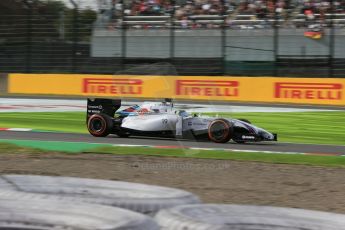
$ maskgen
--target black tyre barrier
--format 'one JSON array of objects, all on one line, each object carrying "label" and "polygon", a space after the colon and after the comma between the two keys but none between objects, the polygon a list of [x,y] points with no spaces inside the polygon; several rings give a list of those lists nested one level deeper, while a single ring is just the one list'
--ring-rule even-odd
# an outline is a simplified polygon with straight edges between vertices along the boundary
[{"label": "black tyre barrier", "polygon": [[345,230],[345,215],[325,212],[288,208],[261,206],[237,205],[207,204],[200,204],[198,205],[187,205],[179,206],[168,209],[162,210],[156,214],[155,219],[160,226],[162,230]]},{"label": "black tyre barrier", "polygon": [[5,192],[13,194],[4,196],[0,196],[0,230],[7,230],[11,229],[20,230],[59,230],[63,229],[78,230],[109,230],[113,229],[130,230],[159,230],[158,225],[149,217],[142,214],[119,208],[87,203],[80,203],[76,198],[76,202],[40,198],[39,195],[10,191]]},{"label": "black tyre barrier", "polygon": [[199,198],[191,193],[178,189],[127,182],[90,179],[67,177],[44,176],[26,175],[2,175],[0,178],[0,190],[6,190],[37,194],[44,194],[57,197],[61,199],[93,203],[119,207],[146,214],[152,215],[162,209],[184,204],[193,204],[200,203]]}]

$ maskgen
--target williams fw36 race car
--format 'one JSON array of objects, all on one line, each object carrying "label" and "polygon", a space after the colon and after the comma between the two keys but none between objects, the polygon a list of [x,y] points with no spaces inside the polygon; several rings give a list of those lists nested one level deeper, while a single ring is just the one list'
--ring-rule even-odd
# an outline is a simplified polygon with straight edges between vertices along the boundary
[{"label": "williams fw36 race car", "polygon": [[167,99],[163,102],[156,102],[144,103],[141,106],[135,105],[123,110],[118,111],[121,106],[121,100],[103,99],[88,99],[87,104],[87,128],[91,135],[98,137],[104,137],[110,134],[115,134],[120,137],[139,136],[176,138],[181,139],[208,140],[218,143],[225,143],[232,140],[238,143],[266,141],[277,141],[277,135],[255,126],[245,119],[233,119],[192,115],[183,110],[175,110],[171,100]]}]

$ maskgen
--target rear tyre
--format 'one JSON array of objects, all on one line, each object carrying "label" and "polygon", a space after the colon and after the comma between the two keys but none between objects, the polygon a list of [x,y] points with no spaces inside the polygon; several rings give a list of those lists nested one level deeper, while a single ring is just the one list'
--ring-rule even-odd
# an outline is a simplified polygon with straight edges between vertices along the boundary
[{"label": "rear tyre", "polygon": [[230,122],[224,119],[217,119],[213,121],[212,121],[209,126],[208,129],[208,138],[212,141],[218,143],[225,143],[229,141],[232,138],[233,134],[233,128]]},{"label": "rear tyre", "polygon": [[97,137],[105,137],[110,134],[113,126],[113,122],[110,116],[103,114],[93,114],[89,119],[87,123],[87,127],[90,134]]}]

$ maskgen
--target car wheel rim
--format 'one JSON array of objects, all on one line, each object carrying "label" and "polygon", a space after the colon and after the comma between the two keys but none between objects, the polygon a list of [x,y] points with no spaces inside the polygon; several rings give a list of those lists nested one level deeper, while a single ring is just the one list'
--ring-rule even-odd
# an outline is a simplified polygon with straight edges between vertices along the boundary
[{"label": "car wheel rim", "polygon": [[217,123],[215,123],[211,128],[211,132],[214,139],[219,140],[223,139],[226,132],[226,129],[223,124]]},{"label": "car wheel rim", "polygon": [[95,132],[100,132],[103,128],[103,124],[102,120],[98,119],[93,119],[93,121],[91,123],[91,130]]}]

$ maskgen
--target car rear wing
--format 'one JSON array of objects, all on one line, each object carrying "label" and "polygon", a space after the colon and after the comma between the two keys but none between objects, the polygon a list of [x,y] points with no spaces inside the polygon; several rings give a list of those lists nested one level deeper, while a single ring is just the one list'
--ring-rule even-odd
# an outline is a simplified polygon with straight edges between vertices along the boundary
[{"label": "car rear wing", "polygon": [[98,113],[106,114],[112,117],[114,117],[115,113],[121,106],[121,100],[108,99],[98,98],[92,99],[88,98],[87,101],[87,122],[89,118],[90,117],[94,114],[100,114]]}]

